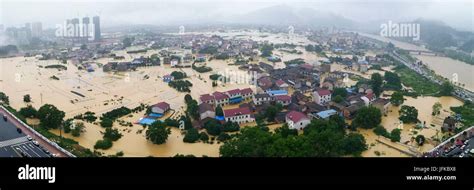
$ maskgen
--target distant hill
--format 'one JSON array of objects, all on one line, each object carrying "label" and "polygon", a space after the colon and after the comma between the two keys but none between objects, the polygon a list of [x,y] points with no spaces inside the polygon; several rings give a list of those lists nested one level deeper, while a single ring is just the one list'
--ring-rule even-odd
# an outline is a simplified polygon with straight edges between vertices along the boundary
[{"label": "distant hill", "polygon": [[[422,43],[426,45],[431,49],[441,50],[448,47],[454,47],[458,48],[463,51],[469,53],[473,50],[474,36],[474,32],[460,31],[455,29],[442,22],[433,20],[421,19],[417,19],[410,22],[409,23],[416,23],[420,24],[420,41],[413,41],[413,37],[397,38],[393,38],[395,39],[410,42]],[[379,34],[381,29],[380,27],[382,23],[387,23],[386,19],[379,21],[372,21],[359,24],[356,30],[375,34]],[[399,22],[402,23],[407,23],[409,22]],[[397,23],[395,20],[393,23]]]},{"label": "distant hill", "polygon": [[226,21],[229,22],[243,24],[268,25],[287,26],[291,25],[295,26],[322,27],[331,27],[333,26],[341,28],[349,28],[355,25],[353,21],[337,15],[330,13],[319,11],[309,8],[296,8],[291,6],[283,5],[274,6],[260,9],[246,14],[240,15],[235,16],[230,18],[226,18]]},{"label": "distant hill", "polygon": [[474,51],[474,39],[472,39],[468,41],[463,44],[459,49],[463,51],[468,53]]}]

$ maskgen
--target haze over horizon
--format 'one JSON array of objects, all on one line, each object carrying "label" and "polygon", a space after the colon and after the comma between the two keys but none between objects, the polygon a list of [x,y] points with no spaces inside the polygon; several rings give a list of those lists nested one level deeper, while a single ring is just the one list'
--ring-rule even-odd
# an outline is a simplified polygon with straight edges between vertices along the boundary
[{"label": "haze over horizon", "polygon": [[157,1],[143,0],[136,1],[122,0],[101,0],[97,2],[89,0],[76,0],[69,2],[57,0],[40,0],[36,1],[28,0],[15,1],[11,0],[1,0],[0,5],[0,24],[7,26],[20,26],[28,22],[42,22],[45,28],[52,28],[70,18],[100,15],[103,27],[140,24],[159,25],[169,25],[183,23],[207,23],[231,21],[237,20],[247,14],[251,14],[270,7],[280,6],[298,10],[304,8],[314,9],[319,14],[333,14],[360,23],[384,23],[389,20],[396,21],[411,21],[421,18],[431,20],[437,20],[459,30],[474,31],[473,16],[473,2],[469,0],[457,0],[453,1],[433,0],[410,1],[406,0],[397,1],[391,0],[376,1],[372,0],[339,0],[335,1],[321,0],[311,1],[299,0],[295,2],[288,0],[259,0],[255,1],[247,0],[233,0],[229,1],[221,0],[181,0],[175,1],[161,0]]}]

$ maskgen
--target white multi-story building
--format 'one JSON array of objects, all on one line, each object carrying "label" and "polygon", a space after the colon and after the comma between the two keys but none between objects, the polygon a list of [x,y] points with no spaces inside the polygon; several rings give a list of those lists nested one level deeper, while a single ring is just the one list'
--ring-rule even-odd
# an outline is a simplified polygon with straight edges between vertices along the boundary
[{"label": "white multi-story building", "polygon": [[309,118],[303,113],[295,111],[290,111],[286,116],[286,123],[287,123],[289,128],[292,129],[302,129],[304,128],[311,122]]},{"label": "white multi-story building", "polygon": [[313,92],[313,101],[321,105],[325,104],[326,103],[331,101],[331,92],[329,90],[325,89],[319,89]]},{"label": "white multi-story building", "polygon": [[247,107],[241,107],[243,108],[239,108],[224,110],[224,117],[226,122],[230,122],[228,121],[239,123],[237,124],[247,123],[255,121],[255,119],[252,115],[250,109]]}]

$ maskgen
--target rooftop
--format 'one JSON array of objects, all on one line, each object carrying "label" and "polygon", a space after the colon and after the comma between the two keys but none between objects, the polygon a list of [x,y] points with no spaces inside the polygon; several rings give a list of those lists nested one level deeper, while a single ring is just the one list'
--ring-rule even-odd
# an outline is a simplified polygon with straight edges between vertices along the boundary
[{"label": "rooftop", "polygon": [[298,122],[304,119],[309,119],[305,114],[300,112],[295,111],[291,111],[286,115],[286,119],[287,118],[296,123],[297,122]]},{"label": "rooftop", "polygon": [[251,113],[250,109],[247,107],[243,107],[241,108],[236,108],[232,109],[224,110],[224,117],[231,117],[239,115],[247,115]]}]

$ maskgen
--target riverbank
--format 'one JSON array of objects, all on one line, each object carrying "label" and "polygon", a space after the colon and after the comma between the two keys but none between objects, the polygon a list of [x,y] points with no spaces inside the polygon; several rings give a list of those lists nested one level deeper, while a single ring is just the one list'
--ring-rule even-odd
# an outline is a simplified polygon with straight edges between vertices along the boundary
[{"label": "riverbank", "polygon": [[[457,82],[462,83],[461,87],[474,92],[474,65],[469,64],[458,60],[447,57],[430,55],[412,55],[416,58],[421,61],[431,69],[437,74],[445,78],[452,80],[454,76],[457,76]],[[360,35],[383,42],[388,43],[392,43],[396,47],[404,50],[411,51],[425,51],[429,52],[430,50],[424,47],[413,44],[392,39],[383,37],[382,36],[363,33],[359,33]]]}]

